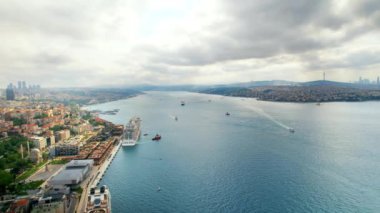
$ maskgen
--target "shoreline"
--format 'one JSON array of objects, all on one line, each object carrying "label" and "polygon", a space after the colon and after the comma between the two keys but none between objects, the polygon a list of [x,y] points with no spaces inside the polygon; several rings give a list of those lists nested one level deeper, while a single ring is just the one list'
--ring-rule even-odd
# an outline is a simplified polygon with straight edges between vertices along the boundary
[{"label": "shoreline", "polygon": [[257,97],[238,96],[230,95],[216,94],[210,93],[194,92],[200,94],[214,95],[224,97],[244,98],[251,99],[255,99],[258,101],[264,102],[281,103],[288,103],[305,104],[330,103],[354,103],[373,102],[380,102],[380,99],[359,100],[355,101],[346,100],[322,101],[283,101],[273,100],[261,99]]}]

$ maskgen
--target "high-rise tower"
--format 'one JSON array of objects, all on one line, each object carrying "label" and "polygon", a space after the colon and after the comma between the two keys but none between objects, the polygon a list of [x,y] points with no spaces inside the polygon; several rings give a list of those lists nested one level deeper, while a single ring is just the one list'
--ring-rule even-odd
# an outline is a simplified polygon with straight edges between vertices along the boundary
[{"label": "high-rise tower", "polygon": [[6,100],[14,100],[15,98],[15,94],[14,89],[12,83],[11,84],[10,83],[6,89]]}]

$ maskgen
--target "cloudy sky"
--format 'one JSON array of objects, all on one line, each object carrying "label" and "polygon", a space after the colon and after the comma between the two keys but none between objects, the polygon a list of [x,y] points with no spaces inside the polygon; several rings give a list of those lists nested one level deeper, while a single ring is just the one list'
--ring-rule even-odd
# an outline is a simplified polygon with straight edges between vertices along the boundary
[{"label": "cloudy sky", "polygon": [[141,84],[209,84],[278,79],[300,81],[319,80],[325,71],[328,79],[342,81],[354,81],[360,76],[374,80],[380,73],[380,0],[247,0],[243,1],[231,0],[160,0],[74,0],[55,1],[47,0],[14,0],[0,2],[0,87],[5,87],[7,83],[22,80],[47,87],[60,86],[115,86]]}]

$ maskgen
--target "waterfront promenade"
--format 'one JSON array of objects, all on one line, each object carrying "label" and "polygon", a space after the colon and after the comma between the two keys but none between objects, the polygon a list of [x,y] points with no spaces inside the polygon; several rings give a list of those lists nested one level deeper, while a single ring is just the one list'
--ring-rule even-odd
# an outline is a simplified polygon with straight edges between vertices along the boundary
[{"label": "waterfront promenade", "polygon": [[121,137],[117,138],[117,142],[109,156],[104,162],[104,163],[98,166],[94,166],[91,172],[86,180],[81,183],[81,187],[83,188],[83,191],[81,195],[80,200],[77,206],[76,211],[77,212],[85,212],[87,203],[87,196],[89,189],[89,188],[96,187],[99,183],[107,170],[109,165],[111,164],[116,154],[120,148],[121,146]]}]

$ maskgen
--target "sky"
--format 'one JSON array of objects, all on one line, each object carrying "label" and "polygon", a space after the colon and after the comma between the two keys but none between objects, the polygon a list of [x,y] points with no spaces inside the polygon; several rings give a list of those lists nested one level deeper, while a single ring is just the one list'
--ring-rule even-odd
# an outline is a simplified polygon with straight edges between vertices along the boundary
[{"label": "sky", "polygon": [[219,84],[265,80],[279,80],[306,81],[321,80],[325,71],[327,80],[344,81],[356,81],[360,76],[374,81],[380,73],[380,0],[374,0],[236,0],[150,0],[35,0],[31,1],[19,0],[0,1],[0,88],[4,88],[8,83],[23,80],[30,84],[39,84],[44,87],[128,86],[142,84],[167,85],[186,84]]}]

